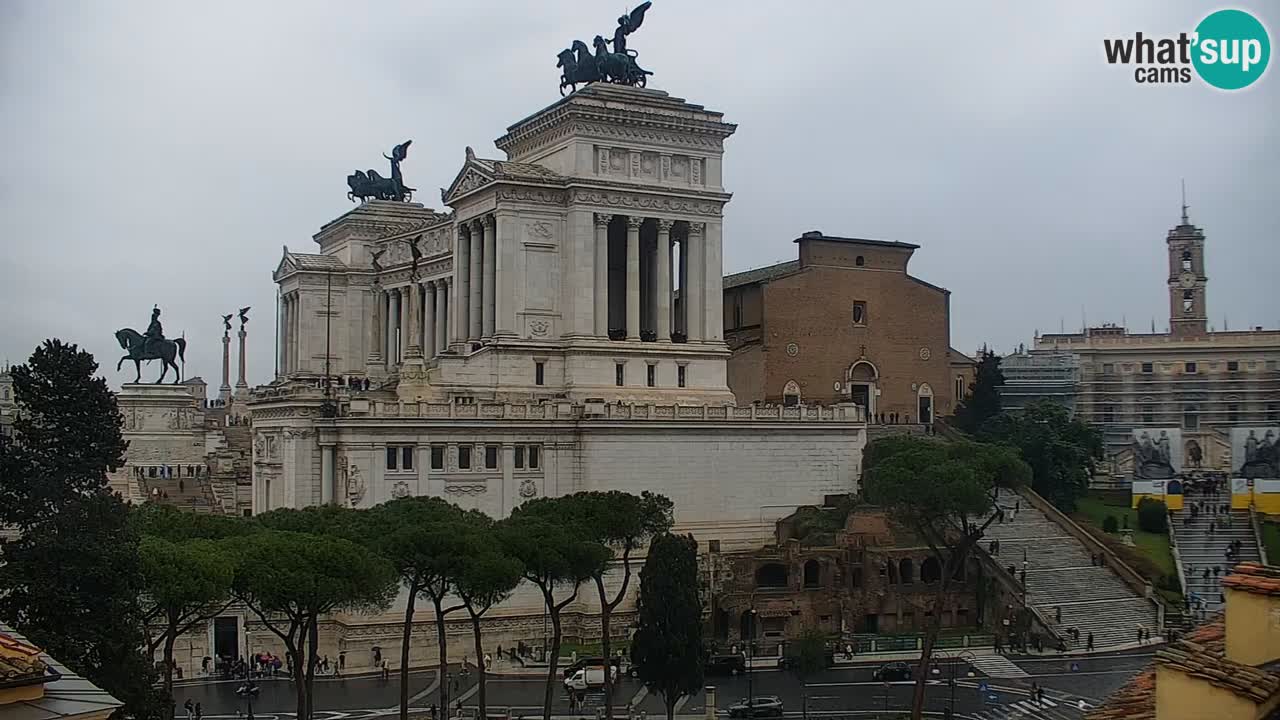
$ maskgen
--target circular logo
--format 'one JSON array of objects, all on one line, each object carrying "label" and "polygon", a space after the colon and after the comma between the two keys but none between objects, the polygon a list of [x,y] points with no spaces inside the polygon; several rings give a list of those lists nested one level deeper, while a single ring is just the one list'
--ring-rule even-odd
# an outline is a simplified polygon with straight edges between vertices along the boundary
[{"label": "circular logo", "polygon": [[787,344],[785,348],[786,354],[792,357],[798,356],[799,351],[799,345],[793,342]]},{"label": "circular logo", "polygon": [[931,358],[931,350],[927,347],[921,347],[919,350],[919,358],[926,361]]},{"label": "circular logo", "polygon": [[1214,12],[1204,18],[1197,27],[1192,62],[1198,74],[1208,85],[1225,90],[1238,90],[1251,85],[1263,75],[1269,62],[1270,42],[1266,28],[1251,14],[1234,8]]}]

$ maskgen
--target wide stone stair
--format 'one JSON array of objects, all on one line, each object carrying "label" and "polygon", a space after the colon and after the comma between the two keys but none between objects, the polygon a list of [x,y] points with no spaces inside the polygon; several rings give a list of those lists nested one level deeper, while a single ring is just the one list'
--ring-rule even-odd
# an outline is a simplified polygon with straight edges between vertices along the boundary
[{"label": "wide stone stair", "polygon": [[[1027,500],[1016,493],[1001,491],[998,504],[1004,511],[1004,522],[992,522],[982,541],[987,548],[991,540],[1000,540],[999,553],[992,558],[1006,568],[1012,565],[1015,578],[1026,572],[1027,600],[1045,619],[1065,636],[1068,629],[1074,627],[1079,631],[1079,647],[1084,647],[1089,633],[1093,634],[1096,649],[1137,642],[1138,627],[1143,627],[1154,636],[1158,633],[1158,611],[1153,602],[1139,595],[1108,568],[1092,564],[1090,550],[1045,514],[1031,506]],[[1056,621],[1060,609],[1061,623]]]},{"label": "wide stone stair", "polygon": [[[1247,510],[1231,510],[1229,514],[1200,512],[1193,521],[1189,506],[1196,501],[1188,497],[1182,510],[1173,513],[1173,529],[1186,580],[1186,594],[1189,600],[1200,599],[1207,614],[1222,609],[1222,580],[1236,564],[1247,561],[1260,562],[1260,553]],[[1229,560],[1224,553],[1234,539],[1242,542],[1239,556]],[[1202,507],[1222,505],[1222,500],[1202,500]],[[1213,533],[1209,531],[1210,523],[1216,520],[1218,524]],[[1220,571],[1216,576],[1212,571],[1216,568]],[[1209,572],[1205,578],[1206,568]],[[1226,521],[1229,516],[1229,527]]]},{"label": "wide stone stair", "polygon": [[[143,489],[147,500],[174,507],[186,511],[208,514],[221,511],[216,508],[213,493],[206,478],[182,477],[184,478],[144,478]],[[154,489],[159,489],[161,493],[158,497],[153,493]]]}]

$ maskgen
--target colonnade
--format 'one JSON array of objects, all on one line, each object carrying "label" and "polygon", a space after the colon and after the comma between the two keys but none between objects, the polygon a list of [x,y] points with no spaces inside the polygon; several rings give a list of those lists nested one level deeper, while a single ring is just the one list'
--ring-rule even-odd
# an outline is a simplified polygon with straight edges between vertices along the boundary
[{"label": "colonnade", "polygon": [[[705,264],[706,260],[704,224],[667,219],[596,213],[595,217],[594,298],[594,335],[617,340],[669,342],[682,340],[699,341],[706,337],[704,318],[706,314]],[[610,283],[610,269],[623,267],[624,281]],[[621,248],[626,260],[611,257],[611,246]],[[625,242],[611,242],[611,227],[615,238],[625,233]],[[674,299],[679,288],[680,302]],[[618,293],[611,293],[611,284]]]},{"label": "colonnade", "polygon": [[451,304],[450,295],[451,277],[443,277],[387,289],[375,288],[375,303],[373,323],[372,355],[375,362],[385,361],[388,366],[394,366],[412,358],[425,359],[434,358],[448,349],[448,333],[452,323],[449,316]]}]

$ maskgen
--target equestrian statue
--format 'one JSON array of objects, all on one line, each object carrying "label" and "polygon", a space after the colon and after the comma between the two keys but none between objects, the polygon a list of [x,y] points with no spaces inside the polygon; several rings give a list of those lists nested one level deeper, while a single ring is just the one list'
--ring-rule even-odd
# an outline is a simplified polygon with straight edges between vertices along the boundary
[{"label": "equestrian statue", "polygon": [[349,187],[348,198],[353,202],[358,198],[362,203],[372,199],[406,202],[411,201],[414,188],[405,186],[399,164],[406,158],[411,139],[403,143],[395,146],[390,156],[383,156],[391,162],[391,177],[383,178],[375,169],[370,169],[366,172],[358,170],[348,176],[347,181]]},{"label": "equestrian statue", "polygon": [[[611,41],[598,34],[593,40],[594,55],[585,43],[579,40],[572,41],[571,47],[559,53],[557,67],[562,68],[560,91],[563,96],[566,86],[576,91],[577,85],[603,81],[624,85],[644,87],[651,72],[642,69],[636,64],[637,53],[627,47],[627,36],[640,27],[651,2],[647,0],[629,13],[618,18],[618,26]],[[614,49],[609,50],[610,43]]]},{"label": "equestrian statue", "polygon": [[122,349],[128,353],[117,362],[117,372],[125,360],[135,361],[135,383],[140,382],[140,362],[144,360],[154,360],[158,359],[162,361],[162,373],[156,384],[163,382],[170,367],[175,371],[174,385],[181,381],[181,370],[175,360],[184,361],[186,343],[184,338],[170,340],[165,338],[160,320],[161,311],[157,306],[153,308],[151,320],[144,335],[131,328],[124,328],[117,331],[115,336]]}]

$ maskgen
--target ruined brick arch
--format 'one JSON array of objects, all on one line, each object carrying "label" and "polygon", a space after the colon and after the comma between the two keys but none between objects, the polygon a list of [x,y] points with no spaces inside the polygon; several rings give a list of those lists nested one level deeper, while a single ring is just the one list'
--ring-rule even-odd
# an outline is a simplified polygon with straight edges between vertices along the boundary
[{"label": "ruined brick arch", "polygon": [[821,570],[820,565],[817,559],[810,559],[803,565],[803,584],[805,588],[816,588],[820,586],[821,582]]},{"label": "ruined brick arch", "polygon": [[760,566],[755,572],[756,587],[761,588],[785,588],[789,586],[788,570],[785,564],[777,563],[768,563]]},{"label": "ruined brick arch", "polygon": [[941,574],[941,568],[939,563],[936,558],[930,557],[922,562],[920,570],[920,578],[922,582],[927,583],[937,582],[940,578]]},{"label": "ruined brick arch", "polygon": [[902,584],[912,584],[914,581],[914,568],[911,558],[903,558],[899,564],[899,579]]}]

